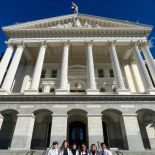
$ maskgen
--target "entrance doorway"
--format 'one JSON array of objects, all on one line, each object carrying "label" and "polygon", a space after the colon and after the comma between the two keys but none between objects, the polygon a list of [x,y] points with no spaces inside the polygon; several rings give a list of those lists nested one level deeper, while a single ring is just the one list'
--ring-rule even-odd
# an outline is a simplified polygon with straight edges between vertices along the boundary
[{"label": "entrance doorway", "polygon": [[35,116],[35,122],[34,126],[32,139],[31,144],[31,149],[36,149],[40,150],[48,148],[50,144],[51,127],[52,123],[52,119],[51,114],[52,112],[42,109],[44,110],[38,110],[34,112]]},{"label": "entrance doorway", "polygon": [[109,148],[109,139],[107,127],[106,122],[103,121],[102,123],[103,129],[104,141]]},{"label": "entrance doorway", "polygon": [[86,143],[86,125],[83,123],[79,121],[74,121],[76,122],[72,122],[69,126],[69,140],[71,144],[76,143],[77,145],[78,146],[79,146],[83,143],[87,144]]}]

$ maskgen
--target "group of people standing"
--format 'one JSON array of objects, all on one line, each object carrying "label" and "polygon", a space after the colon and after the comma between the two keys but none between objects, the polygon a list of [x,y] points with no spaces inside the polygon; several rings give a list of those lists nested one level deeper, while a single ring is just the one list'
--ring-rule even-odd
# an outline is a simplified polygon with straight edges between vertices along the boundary
[{"label": "group of people standing", "polygon": [[73,143],[70,149],[69,144],[69,143],[66,139],[62,144],[60,148],[59,147],[58,142],[53,142],[53,143],[50,149],[49,150],[47,155],[112,155],[112,154],[107,148],[105,143],[104,142],[100,144],[100,148],[97,149],[97,148],[96,144],[92,144],[90,148],[91,149],[87,149],[86,144],[83,143],[80,147],[81,148],[77,148],[77,147],[76,143]]}]

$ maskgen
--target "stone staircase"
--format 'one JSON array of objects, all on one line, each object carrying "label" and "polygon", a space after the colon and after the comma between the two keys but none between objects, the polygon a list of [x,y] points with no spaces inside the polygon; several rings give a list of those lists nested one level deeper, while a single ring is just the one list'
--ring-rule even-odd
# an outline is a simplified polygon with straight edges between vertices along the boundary
[{"label": "stone staircase", "polygon": [[[19,151],[15,150],[0,150],[0,155],[47,155],[47,151],[43,150],[19,150],[21,151],[17,150]],[[116,151],[112,151],[112,154],[115,155],[155,155],[155,151],[148,150],[144,151],[132,151],[122,150],[118,150]]]},{"label": "stone staircase", "polygon": [[46,151],[44,150],[17,150],[19,151],[15,150],[0,150],[0,155],[46,155]]}]

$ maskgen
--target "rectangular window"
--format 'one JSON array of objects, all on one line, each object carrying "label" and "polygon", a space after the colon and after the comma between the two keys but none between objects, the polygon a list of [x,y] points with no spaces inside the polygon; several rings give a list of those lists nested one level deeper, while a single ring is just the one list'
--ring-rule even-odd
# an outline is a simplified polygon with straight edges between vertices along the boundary
[{"label": "rectangular window", "polygon": [[43,69],[41,74],[41,78],[45,78],[46,71],[47,70]]},{"label": "rectangular window", "polygon": [[112,69],[110,69],[109,72],[110,73],[110,77],[114,77],[114,74]]},{"label": "rectangular window", "polygon": [[42,88],[41,87],[37,90],[41,93],[42,92]]},{"label": "rectangular window", "polygon": [[54,92],[54,88],[50,88],[50,92]]},{"label": "rectangular window", "polygon": [[98,77],[100,78],[104,77],[104,70],[102,69],[98,69]]},{"label": "rectangular window", "polygon": [[56,69],[52,69],[51,77],[54,78],[58,77],[57,76],[57,70]]}]

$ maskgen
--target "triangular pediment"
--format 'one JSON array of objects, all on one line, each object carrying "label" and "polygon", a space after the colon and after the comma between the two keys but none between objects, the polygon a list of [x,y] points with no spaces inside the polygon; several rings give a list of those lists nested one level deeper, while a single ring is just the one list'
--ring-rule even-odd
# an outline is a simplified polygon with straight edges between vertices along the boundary
[{"label": "triangular pediment", "polygon": [[76,33],[77,34],[103,34],[126,34],[127,30],[130,34],[131,35],[136,34],[140,34],[143,36],[147,36],[150,32],[152,30],[152,26],[142,24],[138,23],[135,23],[127,21],[118,20],[107,18],[88,15],[80,14],[69,14],[71,15],[67,15],[56,17],[40,20],[9,26],[3,27],[4,32],[6,33],[8,37],[12,36],[16,36],[23,35],[23,36],[30,35],[36,35],[40,34],[49,35],[53,34],[55,35]]},{"label": "triangular pediment", "polygon": [[79,14],[73,14],[64,16],[56,17],[55,17],[47,19],[39,20],[31,22],[24,23],[22,24],[18,24],[10,26],[4,27],[4,31],[6,29],[35,29],[58,28],[96,28],[148,28],[146,27],[150,28],[150,26],[142,24],[130,22],[128,21],[117,20],[108,18],[94,16]]}]

